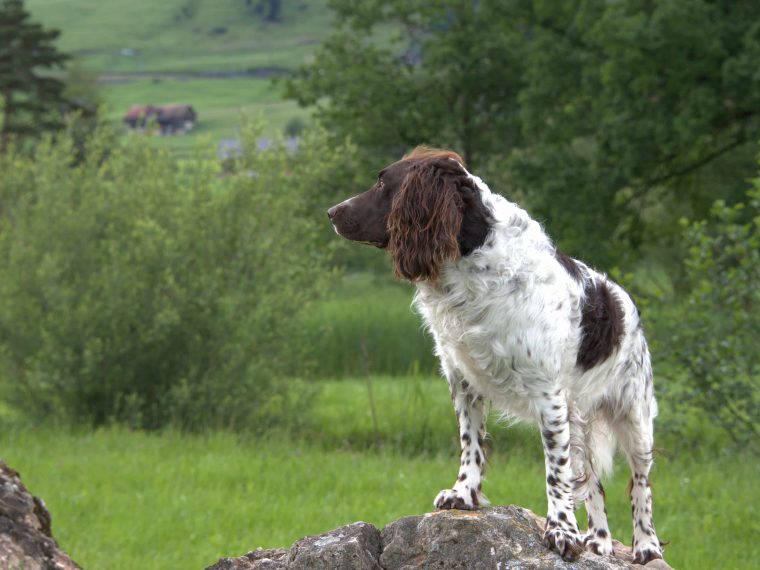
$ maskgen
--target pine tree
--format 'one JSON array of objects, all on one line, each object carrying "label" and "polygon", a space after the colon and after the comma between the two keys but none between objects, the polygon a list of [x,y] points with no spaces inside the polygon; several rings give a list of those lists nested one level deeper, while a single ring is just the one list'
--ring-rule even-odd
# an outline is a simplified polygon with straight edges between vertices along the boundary
[{"label": "pine tree", "polygon": [[12,137],[34,136],[44,131],[60,128],[66,101],[63,92],[65,86],[63,82],[45,73],[47,69],[62,68],[69,56],[59,52],[53,43],[60,34],[59,30],[45,29],[39,24],[32,22],[22,0],[0,0],[0,153],[4,150]]}]

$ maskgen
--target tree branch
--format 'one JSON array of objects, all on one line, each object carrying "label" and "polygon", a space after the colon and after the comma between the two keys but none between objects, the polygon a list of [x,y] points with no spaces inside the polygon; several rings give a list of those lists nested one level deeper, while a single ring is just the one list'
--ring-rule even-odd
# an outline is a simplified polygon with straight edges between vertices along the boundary
[{"label": "tree branch", "polygon": [[742,130],[736,138],[729,143],[700,158],[688,165],[680,169],[671,171],[659,176],[649,179],[639,186],[645,192],[652,187],[675,178],[689,174],[701,168],[722,155],[747,141],[747,137]]}]

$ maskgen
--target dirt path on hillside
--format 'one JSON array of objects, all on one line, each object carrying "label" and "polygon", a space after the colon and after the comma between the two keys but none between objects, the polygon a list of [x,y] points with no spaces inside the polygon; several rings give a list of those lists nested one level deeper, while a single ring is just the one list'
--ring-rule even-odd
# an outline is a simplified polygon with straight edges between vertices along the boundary
[{"label": "dirt path on hillside", "polygon": [[235,71],[157,72],[148,71],[122,72],[107,72],[99,74],[97,78],[97,83],[110,85],[131,82],[142,79],[166,79],[182,81],[188,81],[200,79],[217,79],[221,80],[238,79],[264,79],[274,77],[284,77],[292,74],[292,70],[279,67],[262,67],[247,70]]}]

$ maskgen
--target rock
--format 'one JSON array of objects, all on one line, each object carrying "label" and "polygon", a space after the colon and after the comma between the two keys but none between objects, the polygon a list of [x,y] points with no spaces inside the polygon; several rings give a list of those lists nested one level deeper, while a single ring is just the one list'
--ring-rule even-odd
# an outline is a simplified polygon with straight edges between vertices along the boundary
[{"label": "rock", "polygon": [[320,570],[382,570],[379,560],[381,549],[381,535],[379,530],[369,523],[357,522],[317,536],[303,538],[295,543],[289,551],[280,549],[270,550],[258,549],[238,558],[224,558],[206,570],[283,570],[287,569]]},{"label": "rock", "polygon": [[19,474],[0,460],[0,569],[45,570],[73,570],[81,568],[61,551],[51,532],[51,517],[42,500],[30,494],[19,478]]},{"label": "rock", "polygon": [[243,556],[235,558],[225,558],[221,559],[214,565],[208,568],[208,570],[279,570],[287,568],[287,559],[289,552],[283,549],[276,549],[266,550],[259,548]]},{"label": "rock", "polygon": [[602,557],[586,552],[575,563],[566,563],[561,557],[547,549],[542,543],[544,521],[526,509],[512,506],[483,509],[475,512],[452,510],[402,518],[388,525],[382,532],[383,542],[381,565],[386,569],[439,568],[456,569],[487,568],[500,569],[517,568],[528,570],[537,569],[560,569],[567,568],[609,570],[631,568],[630,564],[613,557]]},{"label": "rock", "polygon": [[286,568],[290,569],[331,570],[383,570],[378,561],[381,551],[381,535],[377,528],[370,524],[362,522],[358,522],[315,537],[307,537],[298,541],[291,547],[290,554]]},{"label": "rock", "polygon": [[[614,540],[614,556],[601,557],[585,551],[577,561],[569,563],[542,545],[545,520],[526,509],[514,506],[482,508],[475,512],[452,510],[405,517],[391,523],[381,531],[366,522],[355,523],[315,537],[307,537],[296,542],[289,550],[256,550],[242,557],[223,559],[206,570],[259,570],[263,569],[292,570],[341,570],[488,569],[498,570],[517,569],[629,570],[645,568],[634,564],[631,549]],[[672,570],[664,561],[656,560],[647,565],[647,569]]]}]

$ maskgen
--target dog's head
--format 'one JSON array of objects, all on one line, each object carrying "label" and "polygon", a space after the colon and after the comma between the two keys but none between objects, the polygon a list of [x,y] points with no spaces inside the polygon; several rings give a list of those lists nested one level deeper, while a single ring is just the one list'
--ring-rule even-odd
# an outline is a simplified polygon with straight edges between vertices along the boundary
[{"label": "dog's head", "polygon": [[385,168],[379,173],[377,182],[368,190],[329,209],[328,215],[337,233],[348,239],[373,245],[389,251],[393,259],[395,273],[400,277],[411,281],[434,280],[438,277],[443,261],[457,259],[483,244],[490,226],[490,215],[481,198],[480,189],[466,171],[461,157],[454,152],[419,147],[405,157]]}]

